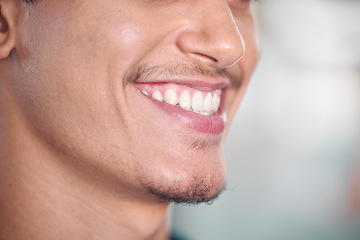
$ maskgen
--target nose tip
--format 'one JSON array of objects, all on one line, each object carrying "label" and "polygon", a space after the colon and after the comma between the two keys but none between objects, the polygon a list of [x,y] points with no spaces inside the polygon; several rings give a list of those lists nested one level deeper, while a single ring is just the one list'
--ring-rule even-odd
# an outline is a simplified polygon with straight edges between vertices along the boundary
[{"label": "nose tip", "polygon": [[224,68],[229,67],[239,61],[244,56],[245,50],[244,42],[240,32],[235,22],[229,9],[225,8],[221,9],[217,8],[218,9],[211,12],[216,12],[216,15],[210,15],[205,13],[203,16],[192,19],[191,28],[186,29],[178,35],[177,42],[177,47],[184,53],[206,62],[211,65],[220,68]]},{"label": "nose tip", "polygon": [[209,49],[208,52],[215,60],[216,58],[216,65],[218,65],[218,67],[226,68],[231,66],[237,62],[244,56],[245,52],[245,48],[243,39],[240,33],[237,30],[237,33],[234,33],[234,36],[229,36],[229,31],[226,38],[224,33],[222,36],[225,38],[221,39],[220,37],[216,40],[215,44],[208,46]]},{"label": "nose tip", "polygon": [[207,62],[210,64],[220,68],[224,68],[229,67],[237,62],[244,56],[245,50],[244,42],[240,33],[236,30],[227,31],[226,29],[218,30],[214,30],[209,33],[205,34],[200,32],[190,32],[182,33],[177,42],[178,47],[182,52]]}]

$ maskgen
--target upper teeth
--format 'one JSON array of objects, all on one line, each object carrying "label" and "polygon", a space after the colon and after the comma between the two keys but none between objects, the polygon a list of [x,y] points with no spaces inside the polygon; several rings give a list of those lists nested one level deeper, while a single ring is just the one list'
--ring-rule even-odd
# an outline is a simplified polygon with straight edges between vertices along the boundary
[{"label": "upper teeth", "polygon": [[149,92],[145,90],[142,90],[142,94],[149,95],[154,99],[176,106],[180,107],[186,110],[192,111],[207,116],[215,114],[218,110],[220,105],[220,89],[212,92],[194,91],[191,97],[191,91],[185,90],[180,94],[175,90],[171,88],[167,88],[163,94],[158,90],[156,90],[149,94]]}]

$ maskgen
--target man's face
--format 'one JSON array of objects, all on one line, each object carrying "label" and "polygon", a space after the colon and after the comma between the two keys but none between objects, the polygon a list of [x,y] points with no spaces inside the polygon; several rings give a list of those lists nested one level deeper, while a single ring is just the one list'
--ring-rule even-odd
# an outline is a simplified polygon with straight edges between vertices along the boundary
[{"label": "man's face", "polygon": [[[87,180],[116,187],[128,196],[159,197],[163,200],[184,201],[203,201],[215,197],[222,188],[226,177],[223,143],[226,132],[257,61],[257,46],[253,18],[247,0],[126,0],[40,0],[34,4],[21,4],[15,51],[17,63],[14,67],[13,90],[28,126],[39,139],[61,159],[61,163]],[[245,56],[243,42],[246,47]]]}]

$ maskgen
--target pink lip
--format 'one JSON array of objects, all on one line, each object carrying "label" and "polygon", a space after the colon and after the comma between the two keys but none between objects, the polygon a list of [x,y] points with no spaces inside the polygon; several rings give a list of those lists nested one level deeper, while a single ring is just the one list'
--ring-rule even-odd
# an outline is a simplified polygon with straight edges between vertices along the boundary
[{"label": "pink lip", "polygon": [[170,84],[172,83],[190,87],[194,89],[206,91],[211,91],[217,89],[224,89],[230,86],[230,80],[227,78],[218,78],[220,79],[213,78],[209,78],[207,79],[203,78],[199,80],[193,80],[196,78],[190,79],[181,79],[181,81],[174,79],[176,80],[171,80],[171,77],[170,79],[166,79],[162,80],[161,79],[157,79],[157,81],[152,80],[142,79],[140,81],[136,81],[136,84],[158,84],[165,83]]},{"label": "pink lip", "polygon": [[161,102],[150,97],[148,98],[157,105],[160,109],[164,111],[171,116],[176,119],[189,128],[200,132],[214,134],[220,134],[224,130],[225,126],[225,120],[222,109],[222,104],[217,114],[210,116],[205,116],[183,109],[179,107],[168,104],[164,102]]}]

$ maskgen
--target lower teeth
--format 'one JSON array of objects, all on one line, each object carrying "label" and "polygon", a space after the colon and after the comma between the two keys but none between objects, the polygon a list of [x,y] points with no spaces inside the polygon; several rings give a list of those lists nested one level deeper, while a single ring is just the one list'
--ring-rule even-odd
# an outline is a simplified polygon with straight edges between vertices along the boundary
[{"label": "lower teeth", "polygon": [[[191,106],[190,109],[186,109],[182,108],[183,109],[186,110],[199,114],[206,116],[210,116],[215,114],[215,112],[213,111],[200,111],[194,110]],[[178,102],[175,106],[176,106],[181,108],[181,107]]]}]

